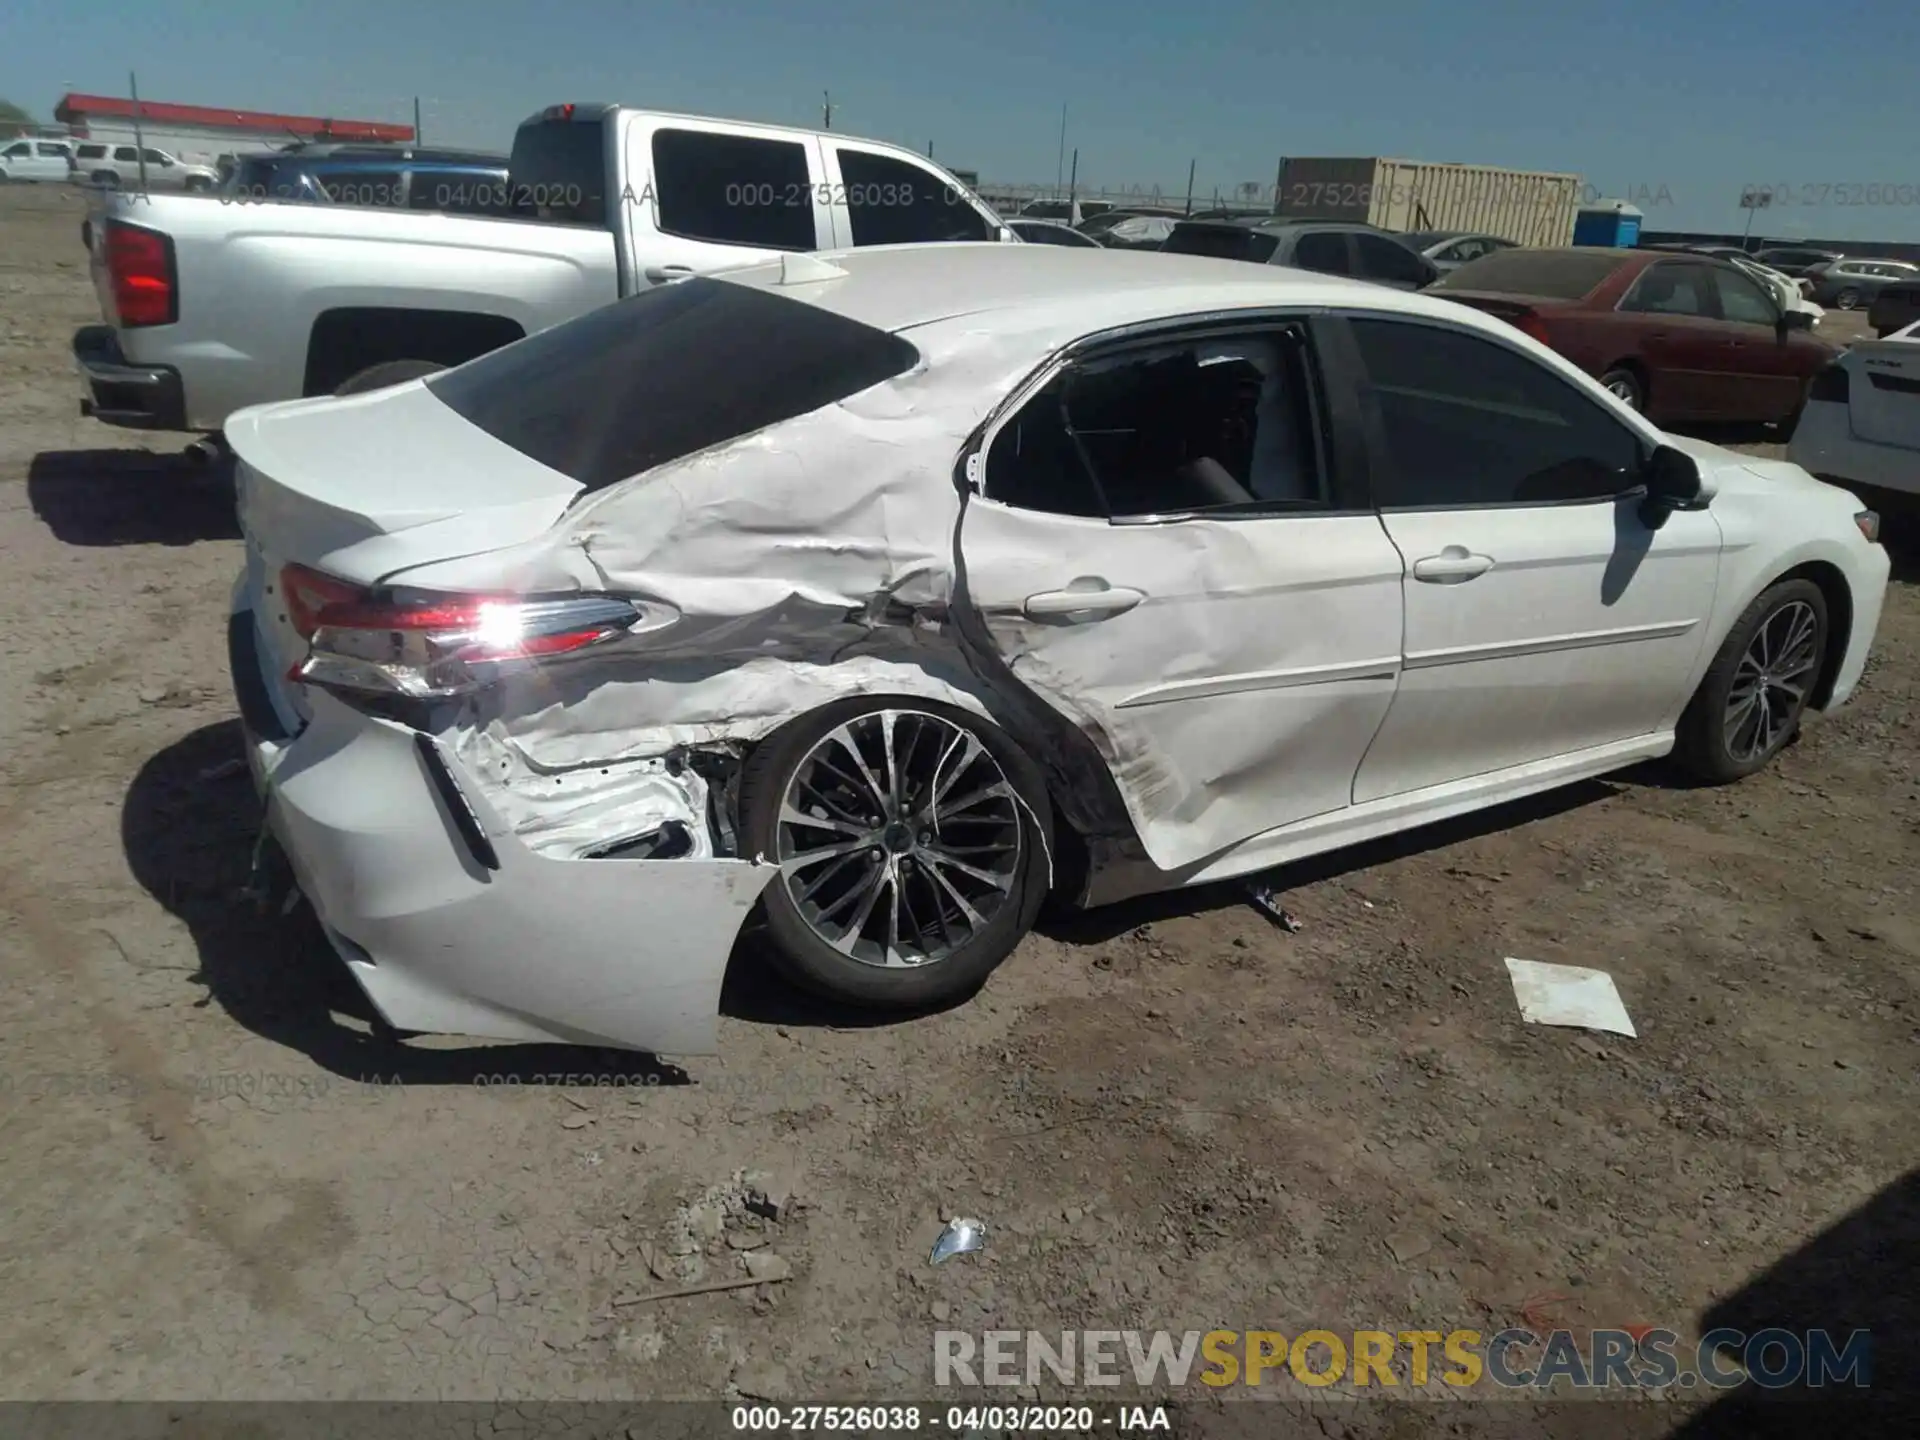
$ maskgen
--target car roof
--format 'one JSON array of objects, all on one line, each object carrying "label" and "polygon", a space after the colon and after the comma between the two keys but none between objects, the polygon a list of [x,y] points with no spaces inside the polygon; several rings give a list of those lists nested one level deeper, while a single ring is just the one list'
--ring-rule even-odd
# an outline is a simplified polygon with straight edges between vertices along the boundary
[{"label": "car roof", "polygon": [[1173,317],[1258,308],[1333,306],[1374,309],[1439,318],[1503,334],[1504,324],[1449,302],[1354,280],[1284,267],[1162,252],[1071,248],[1020,244],[944,242],[835,251],[804,257],[802,275],[818,260],[840,273],[818,281],[781,286],[783,260],[717,272],[716,278],[782,292],[881,330],[946,341],[970,331],[991,345],[1003,337],[1025,353],[1042,352],[1089,334]]}]

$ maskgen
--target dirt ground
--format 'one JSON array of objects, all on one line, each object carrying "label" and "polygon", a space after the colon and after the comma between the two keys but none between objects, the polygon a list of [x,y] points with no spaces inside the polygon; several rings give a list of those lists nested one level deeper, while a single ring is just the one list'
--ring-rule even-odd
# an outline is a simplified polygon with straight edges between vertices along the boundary
[{"label": "dirt ground", "polygon": [[[80,417],[66,346],[73,327],[97,318],[70,196],[0,191],[0,1294],[0,1398],[842,1397],[930,1393],[934,1329],[1497,1328],[1509,1323],[1701,1325],[1708,1312],[1811,1254],[1920,1162],[1920,913],[1913,886],[1920,853],[1920,545],[1896,529],[1896,579],[1859,697],[1748,783],[1688,790],[1657,765],[1276,876],[1301,927],[1287,933],[1228,886],[1080,916],[1029,939],[974,1002],[938,1016],[876,1026],[799,1001],[737,956],[716,1058],[672,1065],[558,1047],[384,1041],[305,910],[265,912],[244,894],[259,816],[239,756],[224,655],[225,598],[241,552],[227,495],[178,450]],[[1639,1039],[1522,1026],[1501,957],[1601,966],[1616,976]],[[1795,1279],[1794,1295],[1840,1295],[1852,1314],[1893,1314],[1878,1265]],[[749,1254],[791,1281],[655,1303],[623,1303],[667,1285],[740,1273]],[[988,1222],[989,1249],[935,1270],[926,1259],[942,1217],[958,1210]],[[778,1218],[740,1208],[757,1182]]]}]

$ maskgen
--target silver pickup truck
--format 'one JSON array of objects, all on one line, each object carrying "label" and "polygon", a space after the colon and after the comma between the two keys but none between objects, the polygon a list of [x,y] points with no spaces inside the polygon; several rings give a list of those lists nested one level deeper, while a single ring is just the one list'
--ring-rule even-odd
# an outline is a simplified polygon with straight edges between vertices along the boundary
[{"label": "silver pickup truck", "polygon": [[626,295],[686,275],[760,262],[784,252],[941,241],[1015,241],[998,217],[951,174],[910,150],[840,135],[602,105],[548,107],[518,127],[504,195],[486,197],[506,216],[482,218],[387,208],[301,205],[227,192],[217,197],[120,194],[106,198],[82,227],[106,324],[81,327],[72,345],[84,386],[82,411],[116,426],[206,433],[220,431],[231,413],[254,403],[372,389],[447,368]]}]

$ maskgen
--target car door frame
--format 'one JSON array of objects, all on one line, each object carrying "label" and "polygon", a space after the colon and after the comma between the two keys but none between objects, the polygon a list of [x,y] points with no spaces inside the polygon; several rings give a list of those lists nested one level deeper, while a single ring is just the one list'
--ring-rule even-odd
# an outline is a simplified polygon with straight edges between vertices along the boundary
[{"label": "car door frame", "polygon": [[634,288],[669,282],[687,275],[764,262],[792,252],[748,243],[689,236],[663,228],[660,223],[660,190],[653,151],[654,138],[662,131],[684,131],[799,145],[807,158],[809,203],[815,238],[807,253],[833,247],[833,229],[826,194],[822,152],[815,134],[779,127],[708,118],[659,115],[648,112],[624,112],[618,146],[625,163],[624,194],[620,226],[636,268]]},{"label": "car door frame", "polygon": [[[954,616],[979,670],[1020,708],[1028,729],[1049,736],[1049,754],[1080,758],[1075,803],[1091,807],[1090,816],[1073,816],[1077,828],[1107,835],[1131,833],[1139,843],[1126,853],[1183,883],[1229,876],[1269,861],[1256,858],[1269,838],[1297,826],[1322,827],[1352,807],[1352,777],[1398,686],[1402,578],[1397,557],[1373,504],[1361,419],[1353,393],[1332,381],[1334,370],[1322,354],[1323,309],[1292,305],[1174,315],[1090,334],[1060,350],[1009,391],[962,449],[955,469],[964,495],[953,544],[958,561]],[[980,600],[967,550],[969,520],[989,505],[1004,525],[1030,518],[1041,532],[1054,526],[1145,538],[1184,524],[1242,525],[1326,521],[1368,524],[1354,539],[1377,548],[1391,621],[1385,621],[1379,653],[1286,674],[1214,676],[1150,684],[1115,708],[1117,714],[1164,702],[1179,703],[1291,687],[1294,694],[1316,684],[1370,687],[1354,696],[1371,715],[1333,807],[1237,830],[1224,820],[1211,832],[1160,843],[1115,768],[1111,732],[1088,744],[1090,720],[1071,715],[1027,683],[1013,667],[1029,650],[1010,658],[994,640],[991,617],[1010,607]],[[986,463],[999,433],[1064,372],[1093,358],[1189,341],[1275,331],[1299,326],[1308,336],[1315,446],[1332,504],[1320,510],[1221,513],[1208,507],[1137,516],[1080,517],[1023,507],[993,496]],[[1130,769],[1141,774],[1137,754]]]},{"label": "car door frame", "polygon": [[[1796,358],[1791,333],[1785,326],[1785,313],[1775,295],[1757,279],[1726,260],[1712,264],[1714,306],[1728,334],[1727,344],[1738,368],[1732,374],[1742,388],[1738,393],[1755,397],[1752,405],[1731,407],[1742,412],[1737,418],[1761,421],[1781,420],[1795,409],[1806,387],[1805,366]],[[1744,283],[1768,304],[1774,316],[1770,326],[1729,317],[1720,287],[1726,275],[1733,275],[1735,283]]]},{"label": "car door frame", "polygon": [[[1004,240],[1009,233],[1001,219],[970,189],[938,165],[898,146],[825,132],[814,137],[825,186],[826,209],[833,237],[828,248],[845,249],[856,248],[844,179],[839,160],[839,150],[848,149],[894,161],[920,171],[951,194],[958,194],[981,219],[987,232],[982,241]],[[1077,214],[1062,223],[1073,229],[1081,217]],[[1032,216],[1021,218],[1044,219],[1051,217]]]},{"label": "car door frame", "polygon": [[[1729,380],[1727,368],[1714,366],[1732,355],[1731,339],[1720,316],[1717,289],[1710,279],[1704,285],[1709,314],[1692,315],[1680,312],[1636,309],[1629,304],[1650,275],[1664,268],[1709,271],[1716,262],[1698,254],[1676,254],[1643,267],[1631,280],[1612,308],[1617,315],[1638,316],[1637,351],[1648,368],[1649,401],[1664,418],[1719,419],[1740,408],[1724,399]],[[1687,360],[1687,364],[1652,364],[1657,356]],[[1650,351],[1650,341],[1659,347]]]},{"label": "car door frame", "polygon": [[[1381,502],[1384,478],[1397,473],[1375,387],[1358,340],[1348,328],[1342,343],[1328,348],[1344,368],[1327,378],[1357,396],[1372,496],[1383,527],[1401,550],[1404,572],[1402,673],[1393,704],[1355,778],[1354,806],[1402,804],[1404,797],[1513,770],[1570,763],[1570,757],[1592,754],[1596,747],[1578,746],[1514,762],[1513,766],[1467,770],[1427,784],[1370,792],[1364,780],[1367,764],[1404,718],[1394,714],[1412,694],[1408,678],[1490,660],[1499,662],[1595,651],[1619,645],[1624,653],[1662,643],[1667,674],[1689,676],[1697,670],[1715,607],[1724,545],[1718,521],[1704,503],[1666,516],[1665,524],[1650,528],[1649,551],[1665,536],[1672,559],[1701,559],[1707,574],[1685,623],[1670,619],[1629,627],[1631,635],[1603,625],[1546,639],[1505,641],[1432,653],[1417,647],[1424,636],[1415,608],[1431,595],[1471,592],[1469,587],[1427,584],[1416,579],[1415,568],[1422,556],[1410,553],[1394,531],[1391,516],[1504,512],[1522,516],[1577,510],[1607,514],[1617,538],[1624,515],[1635,514],[1647,494],[1644,482],[1624,489],[1610,497],[1386,507]],[[1555,353],[1545,360],[1506,337],[1442,317],[1354,307],[1337,310],[1328,317],[1328,328],[1362,318],[1451,331],[1508,350],[1561,382],[1567,391],[1617,423],[1638,441],[1646,458],[1663,442],[1659,430],[1642,416],[1624,412],[1591,379]],[[1612,747],[1656,754],[1651,738],[1673,729],[1686,703],[1688,687],[1678,687],[1645,713],[1648,722],[1639,734],[1618,736]],[[1622,594],[1638,572],[1629,572],[1621,582]],[[1453,652],[1485,648],[1485,657]]]}]

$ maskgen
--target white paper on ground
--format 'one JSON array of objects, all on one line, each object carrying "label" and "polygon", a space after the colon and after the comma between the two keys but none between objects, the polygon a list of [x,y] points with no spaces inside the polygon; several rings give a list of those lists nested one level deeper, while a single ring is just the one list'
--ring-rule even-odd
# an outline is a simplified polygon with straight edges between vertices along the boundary
[{"label": "white paper on ground", "polygon": [[1602,1031],[1638,1038],[1611,976],[1597,969],[1545,963],[1507,957],[1505,961],[1524,1022]]}]

